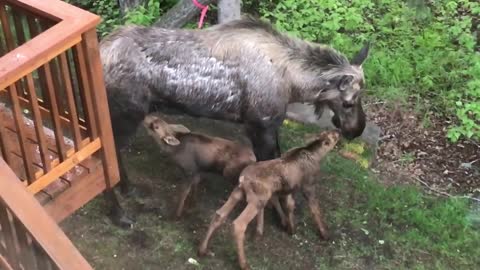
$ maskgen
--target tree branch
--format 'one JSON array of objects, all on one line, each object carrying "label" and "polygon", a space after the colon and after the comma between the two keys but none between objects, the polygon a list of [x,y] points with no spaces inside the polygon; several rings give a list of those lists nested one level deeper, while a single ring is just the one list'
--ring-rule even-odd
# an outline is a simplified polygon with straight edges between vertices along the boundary
[{"label": "tree branch", "polygon": [[[165,28],[179,28],[183,26],[195,16],[200,13],[201,10],[193,4],[192,0],[180,0],[175,6],[170,9],[161,17],[158,20],[154,25],[155,26]],[[199,0],[197,1],[203,5],[211,4],[215,0]]]}]

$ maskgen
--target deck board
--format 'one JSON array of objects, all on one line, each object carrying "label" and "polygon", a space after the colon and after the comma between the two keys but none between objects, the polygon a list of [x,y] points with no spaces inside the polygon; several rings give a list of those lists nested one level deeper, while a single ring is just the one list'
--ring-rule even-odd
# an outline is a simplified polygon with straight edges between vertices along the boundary
[{"label": "deck board", "polygon": [[[72,211],[72,204],[66,204],[57,200],[58,197],[62,198],[69,197],[62,193],[71,193],[67,191],[77,185],[77,181],[84,179],[91,181],[91,179],[99,180],[103,175],[103,170],[101,164],[101,160],[94,155],[88,158],[67,172],[35,195],[38,201],[57,216],[62,219]],[[25,168],[23,159],[21,157],[21,152],[20,145],[13,118],[10,110],[0,103],[0,118],[6,134],[6,140],[9,146],[8,149],[11,153],[12,161],[9,165],[15,173],[22,181],[27,186]],[[26,149],[31,149],[31,157],[35,174],[39,176],[44,175],[43,164],[40,153],[34,126],[27,123],[25,130],[28,145],[30,146]],[[59,157],[57,152],[55,138],[46,131],[46,139],[48,152],[47,156],[49,160],[55,162]],[[74,153],[74,142],[69,138],[64,138],[66,148],[68,152]],[[88,197],[95,196],[100,192],[95,189],[94,195],[82,196],[71,194],[68,196],[79,197],[83,201]],[[97,187],[101,186],[106,187],[104,183]],[[100,176],[98,170],[102,172]],[[61,200],[66,202],[66,199]]]}]

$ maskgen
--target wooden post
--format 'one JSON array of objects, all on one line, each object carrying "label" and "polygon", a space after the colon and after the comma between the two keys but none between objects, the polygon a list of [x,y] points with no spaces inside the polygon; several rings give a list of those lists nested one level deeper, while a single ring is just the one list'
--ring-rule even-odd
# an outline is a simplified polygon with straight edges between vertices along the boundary
[{"label": "wooden post", "polygon": [[102,143],[101,156],[103,164],[107,189],[109,189],[113,187],[112,183],[117,183],[120,177],[114,142],[109,107],[104,105],[108,103],[104,81],[103,69],[100,58],[97,36],[95,28],[93,28],[82,35],[82,45],[86,57],[89,76],[89,80],[90,88],[92,91],[93,102],[95,110],[95,115],[97,126],[97,131]]}]

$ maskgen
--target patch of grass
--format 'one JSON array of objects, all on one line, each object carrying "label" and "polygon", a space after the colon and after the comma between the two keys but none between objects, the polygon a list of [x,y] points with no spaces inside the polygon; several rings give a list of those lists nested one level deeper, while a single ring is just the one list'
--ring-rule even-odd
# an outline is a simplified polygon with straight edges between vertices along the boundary
[{"label": "patch of grass", "polygon": [[[301,194],[296,194],[295,218],[297,227],[296,235],[290,236],[279,226],[273,211],[265,211],[265,236],[256,242],[252,236],[256,222],[251,223],[248,229],[245,242],[248,259],[253,269],[273,269],[277,270],[306,269],[474,269],[480,262],[480,252],[477,247],[480,240],[480,235],[471,225],[480,223],[480,211],[471,211],[468,201],[457,199],[442,199],[425,195],[413,186],[398,186],[386,187],[379,183],[371,173],[353,160],[346,160],[335,150],[325,158],[321,164],[323,175],[318,181],[317,190],[319,201],[332,237],[329,241],[321,241],[306,203]],[[158,151],[151,149],[150,139],[142,132],[129,151],[125,155],[130,177],[134,183],[150,188],[151,194],[134,198],[120,197],[122,205],[137,221],[133,229],[125,230],[112,225],[105,215],[108,209],[103,197],[98,197],[64,222],[62,226],[79,250],[96,269],[238,269],[236,251],[231,229],[231,222],[242,210],[241,202],[211,240],[210,250],[216,255],[199,259],[196,255],[196,250],[207,229],[211,217],[227,198],[232,186],[222,181],[205,180],[196,204],[181,220],[174,220],[171,215],[175,205],[180,182],[177,169],[170,163],[162,160]],[[281,131],[282,150],[303,145],[308,136],[319,132],[318,126],[286,122]],[[359,141],[345,142],[338,146],[339,150],[348,149],[364,157],[371,151]],[[195,266],[188,262],[190,258],[197,260],[200,266]]]},{"label": "patch of grass", "polygon": [[[323,161],[322,168],[324,173],[331,176],[335,180],[325,183],[334,198],[335,210],[327,212],[335,225],[348,227],[352,234],[354,246],[348,253],[358,253],[371,256],[376,263],[381,263],[384,267],[397,269],[393,264],[400,262],[407,268],[411,267],[421,269],[435,265],[435,269],[462,269],[473,268],[480,263],[480,250],[477,246],[480,241],[480,233],[474,228],[472,222],[476,219],[471,217],[471,204],[465,199],[429,197],[416,187],[412,186],[396,186],[386,187],[380,184],[369,171],[342,157],[336,152],[332,152]],[[282,130],[282,136],[288,140],[285,144],[291,147],[302,145],[302,134],[317,132],[314,127],[301,125],[295,126],[288,124]],[[343,148],[362,155],[365,150],[357,143],[345,142]],[[412,160],[412,155],[405,154],[405,162]]]}]

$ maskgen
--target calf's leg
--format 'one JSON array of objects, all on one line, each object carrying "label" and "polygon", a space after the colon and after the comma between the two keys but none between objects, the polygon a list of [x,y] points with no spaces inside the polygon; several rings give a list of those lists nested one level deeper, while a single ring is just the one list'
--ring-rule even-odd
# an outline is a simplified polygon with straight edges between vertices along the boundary
[{"label": "calf's leg", "polygon": [[238,258],[239,263],[242,270],[250,269],[247,262],[244,248],[244,244],[245,232],[248,225],[259,212],[259,206],[258,202],[252,201],[254,202],[249,202],[247,206],[237,219],[234,220],[233,225],[233,232],[236,242]]},{"label": "calf's leg", "polygon": [[295,232],[294,216],[295,202],[293,198],[292,194],[288,194],[290,195],[285,196],[285,203],[287,212],[288,220],[288,224],[287,229],[290,234],[294,234]]},{"label": "calf's leg", "polygon": [[310,187],[304,187],[303,189],[303,193],[308,202],[309,207],[320,234],[323,239],[327,240],[329,237],[328,231],[326,226],[323,220],[322,212],[319,206],[319,204],[314,191],[313,187],[309,186]]},{"label": "calf's leg", "polygon": [[179,218],[182,214],[187,197],[190,193],[193,185],[194,186],[195,186],[200,182],[201,178],[199,174],[197,173],[195,174],[192,175],[194,176],[189,176],[188,183],[185,189],[182,191],[176,213],[176,217]]},{"label": "calf's leg", "polygon": [[208,248],[208,244],[213,234],[218,227],[224,222],[228,215],[234,208],[239,201],[243,199],[244,195],[243,191],[240,187],[236,187],[232,192],[227,201],[219,210],[217,210],[210,224],[207,232],[205,237],[200,246],[198,252],[199,256],[203,256],[206,255]]}]

